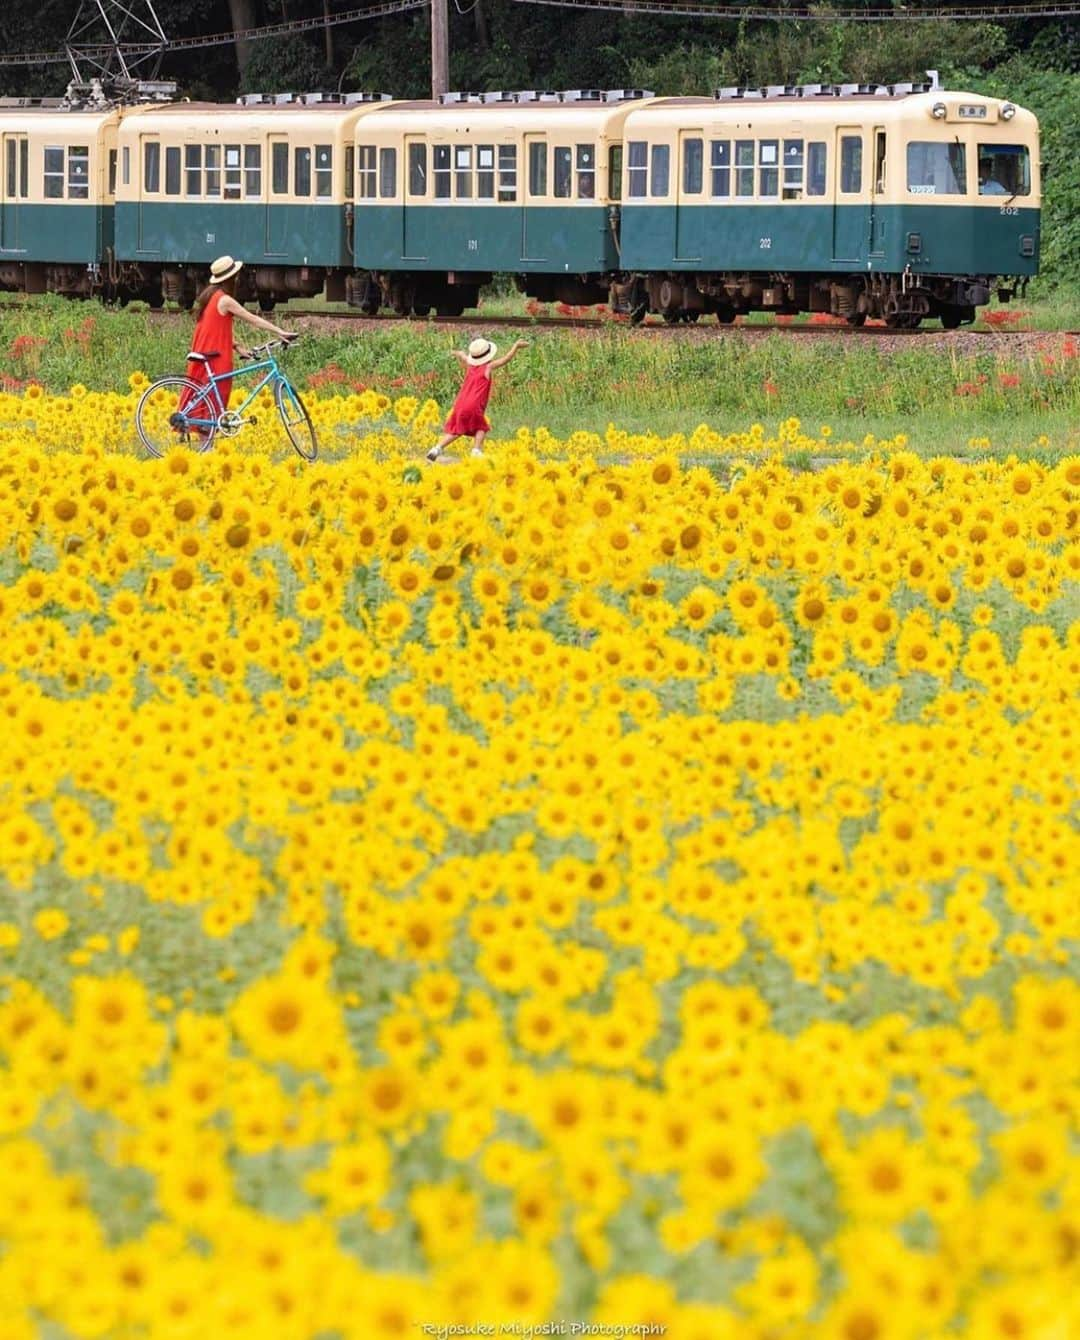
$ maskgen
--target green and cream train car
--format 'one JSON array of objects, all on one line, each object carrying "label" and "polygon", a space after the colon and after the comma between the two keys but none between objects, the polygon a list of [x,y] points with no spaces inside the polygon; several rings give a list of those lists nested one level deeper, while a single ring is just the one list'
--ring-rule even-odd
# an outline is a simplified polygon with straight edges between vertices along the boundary
[{"label": "green and cream train car", "polygon": [[720,91],[716,98],[661,98],[636,106],[624,120],[625,160],[620,226],[621,264],[631,278],[629,305],[677,319],[714,311],[722,321],[749,310],[832,312],[859,324],[870,315],[904,327],[936,315],[947,327],[970,321],[996,285],[1007,295],[1038,270],[1040,192],[1037,121],[1032,114],[1002,100],[923,85]]},{"label": "green and cream train car", "polygon": [[618,193],[623,125],[640,91],[615,90],[605,93],[449,94],[441,102],[403,102],[357,126],[354,262],[372,281],[362,305],[372,312],[386,302],[399,312],[457,314],[476,303],[480,287],[495,272],[513,273],[524,292],[546,301],[601,302],[608,298],[610,276],[620,269],[617,215],[610,206]]},{"label": "green and cream train car", "polygon": [[55,292],[81,297],[95,295],[114,296],[114,206],[120,112],[115,108],[87,110],[68,109],[58,100],[35,102],[23,99],[4,99],[0,106],[0,288],[33,293]]},{"label": "green and cream train car", "polygon": [[386,96],[362,94],[322,100],[323,95],[251,95],[236,105],[185,104],[133,109],[124,116],[120,131],[116,216],[116,247],[133,282],[159,283],[163,299],[189,304],[204,281],[210,261],[224,253],[245,259],[241,296],[270,309],[278,299],[321,294],[343,301],[353,263],[354,142],[358,122],[387,112],[392,104]]}]

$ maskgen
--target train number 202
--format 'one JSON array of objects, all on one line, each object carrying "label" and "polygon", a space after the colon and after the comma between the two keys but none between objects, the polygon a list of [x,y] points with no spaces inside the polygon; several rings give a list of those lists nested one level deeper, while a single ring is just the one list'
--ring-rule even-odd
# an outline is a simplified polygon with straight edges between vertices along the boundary
[{"label": "train number 202", "polygon": [[771,237],[759,237],[759,249],[771,249],[771,245],[772,241]]}]

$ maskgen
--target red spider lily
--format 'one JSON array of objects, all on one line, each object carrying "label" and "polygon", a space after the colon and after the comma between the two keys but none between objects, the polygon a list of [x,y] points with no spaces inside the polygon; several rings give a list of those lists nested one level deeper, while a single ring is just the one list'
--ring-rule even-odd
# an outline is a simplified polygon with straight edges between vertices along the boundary
[{"label": "red spider lily", "polygon": [[1013,373],[999,373],[998,378],[999,386],[1004,389],[1016,388],[1020,385],[1020,378],[1019,374]]}]

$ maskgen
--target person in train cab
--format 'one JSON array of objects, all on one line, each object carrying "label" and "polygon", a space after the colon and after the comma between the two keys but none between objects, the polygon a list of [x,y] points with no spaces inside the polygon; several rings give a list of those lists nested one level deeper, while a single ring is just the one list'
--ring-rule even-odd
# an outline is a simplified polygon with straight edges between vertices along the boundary
[{"label": "person in train cab", "polygon": [[[244,264],[227,255],[218,258],[211,264],[209,281],[193,304],[196,323],[188,365],[186,376],[199,386],[205,385],[209,378],[233,372],[233,351],[244,357],[246,351],[234,343],[233,326],[235,318],[287,341],[296,338],[296,333],[284,330],[263,317],[247,310],[235,297],[236,278]],[[217,383],[223,407],[228,405],[230,380]],[[181,398],[178,408],[182,411],[192,394],[188,393]]]},{"label": "person in train cab", "polygon": [[1009,194],[1008,188],[994,177],[994,162],[989,158],[981,158],[978,163],[979,195],[1005,195]]},{"label": "person in train cab", "polygon": [[465,379],[454,403],[439,441],[427,452],[427,460],[434,462],[448,444],[460,436],[473,436],[472,456],[481,456],[483,443],[491,426],[484,414],[492,388],[491,371],[506,364],[529,342],[518,338],[505,355],[496,358],[497,346],[486,338],[478,337],[471,341],[467,352],[452,350],[453,355],[467,368]]}]

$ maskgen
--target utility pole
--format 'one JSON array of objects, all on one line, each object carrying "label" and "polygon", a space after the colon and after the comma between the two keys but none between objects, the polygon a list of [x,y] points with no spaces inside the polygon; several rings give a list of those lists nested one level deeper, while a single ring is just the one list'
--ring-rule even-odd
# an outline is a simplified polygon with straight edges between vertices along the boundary
[{"label": "utility pole", "polygon": [[448,91],[449,84],[448,69],[448,9],[447,0],[431,0],[431,86],[432,98],[437,100],[440,95]]}]

